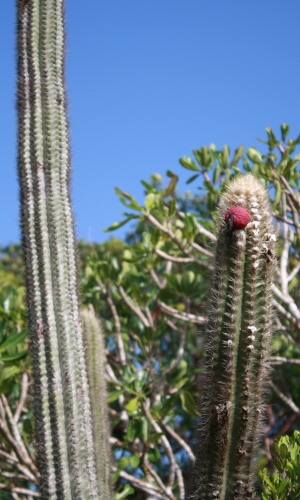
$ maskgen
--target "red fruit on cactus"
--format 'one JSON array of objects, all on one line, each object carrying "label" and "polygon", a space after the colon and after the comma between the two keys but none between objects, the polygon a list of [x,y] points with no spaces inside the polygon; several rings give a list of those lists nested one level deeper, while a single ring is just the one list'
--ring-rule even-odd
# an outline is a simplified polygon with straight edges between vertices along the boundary
[{"label": "red fruit on cactus", "polygon": [[225,220],[229,231],[237,229],[244,229],[250,221],[250,215],[246,209],[244,207],[240,206],[235,206],[226,211]]}]

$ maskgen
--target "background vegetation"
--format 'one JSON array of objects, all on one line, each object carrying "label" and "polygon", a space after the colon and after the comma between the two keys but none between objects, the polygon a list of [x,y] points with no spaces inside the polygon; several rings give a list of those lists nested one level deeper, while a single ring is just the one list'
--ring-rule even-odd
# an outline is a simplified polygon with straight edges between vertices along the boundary
[{"label": "background vegetation", "polygon": [[[82,299],[85,305],[91,304],[102,322],[106,339],[108,384],[114,463],[115,498],[157,499],[184,499],[186,495],[186,472],[193,457],[195,429],[199,420],[198,402],[201,395],[201,370],[205,339],[206,301],[212,271],[216,209],[219,195],[231,179],[243,172],[251,172],[261,180],[269,191],[278,233],[276,283],[274,287],[274,325],[271,380],[261,447],[257,460],[261,478],[257,484],[257,498],[299,498],[300,463],[299,438],[293,431],[299,429],[300,395],[300,319],[299,246],[300,238],[299,153],[300,136],[294,140],[290,139],[288,125],[282,124],[280,139],[269,128],[261,150],[250,148],[245,153],[241,145],[231,153],[227,145],[220,151],[213,145],[195,150],[192,158],[186,156],[180,160],[181,165],[192,172],[188,182],[200,186],[196,194],[178,194],[176,187],[178,180],[177,173],[168,171],[166,181],[158,174],[153,174],[149,182],[141,181],[146,191],[142,206],[129,194],[116,187],[116,192],[125,209],[123,221],[110,226],[109,231],[127,223],[131,223],[125,242],[114,238],[102,244],[78,242]],[[1,249],[0,277],[0,498],[33,498],[38,496],[38,476],[34,461],[31,398],[31,368],[28,350],[22,258],[19,245]],[[274,441],[288,433],[291,437],[282,438],[274,449]]]}]

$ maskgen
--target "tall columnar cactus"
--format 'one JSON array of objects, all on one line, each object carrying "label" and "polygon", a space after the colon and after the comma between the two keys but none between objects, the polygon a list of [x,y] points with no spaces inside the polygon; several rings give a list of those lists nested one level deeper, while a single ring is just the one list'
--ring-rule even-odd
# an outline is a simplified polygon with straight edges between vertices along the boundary
[{"label": "tall columnar cactus", "polygon": [[196,461],[195,472],[196,492],[193,497],[203,500],[214,499],[223,500],[252,499],[253,468],[253,459],[259,439],[259,428],[264,406],[263,402],[267,384],[268,368],[267,364],[272,328],[272,283],[274,271],[274,247],[276,239],[269,208],[267,193],[259,181],[251,175],[237,177],[219,201],[219,228],[215,260],[215,270],[209,306],[209,318],[206,331],[207,343],[203,401],[202,402],[198,457]]},{"label": "tall columnar cactus", "polygon": [[32,342],[33,364],[35,387],[34,392],[37,442],[42,498],[67,499],[110,498],[109,490],[100,491],[96,462],[89,391],[82,326],[80,320],[73,221],[69,191],[70,159],[64,78],[64,0],[18,0],[18,87],[19,143],[18,164],[21,189],[21,222],[27,281],[30,329]]}]

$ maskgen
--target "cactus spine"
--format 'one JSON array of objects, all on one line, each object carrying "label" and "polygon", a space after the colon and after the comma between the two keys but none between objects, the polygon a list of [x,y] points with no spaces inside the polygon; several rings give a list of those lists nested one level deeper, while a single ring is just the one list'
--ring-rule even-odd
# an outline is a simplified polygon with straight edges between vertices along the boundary
[{"label": "cactus spine", "polygon": [[[276,239],[269,208],[267,193],[258,180],[251,175],[237,177],[221,197],[218,210],[220,219],[215,261],[215,270],[209,307],[209,318],[207,326],[207,343],[204,385],[204,393],[202,402],[198,457],[195,468],[196,492],[193,497],[198,499],[243,500],[252,498],[253,456],[257,446],[268,370],[267,364],[272,328],[272,283],[274,271],[274,247]],[[251,219],[245,230],[227,226],[224,219],[229,209],[236,206],[244,207],[250,215]]]},{"label": "cactus spine", "polygon": [[21,190],[21,225],[26,269],[30,328],[31,332],[35,389],[34,397],[39,467],[41,478],[41,498],[66,499],[110,498],[109,494],[100,491],[96,464],[89,391],[83,337],[79,308],[74,232],[69,190],[70,160],[64,77],[64,0],[18,0],[18,93],[19,139],[18,165]]}]

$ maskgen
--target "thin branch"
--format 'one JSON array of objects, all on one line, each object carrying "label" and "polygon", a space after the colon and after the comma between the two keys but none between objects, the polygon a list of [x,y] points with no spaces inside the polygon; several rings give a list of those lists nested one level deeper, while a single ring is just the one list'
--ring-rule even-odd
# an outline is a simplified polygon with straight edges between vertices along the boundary
[{"label": "thin branch", "polygon": [[175,498],[171,491],[169,491],[162,481],[159,476],[150,464],[147,456],[146,453],[143,457],[143,463],[145,471],[148,472],[159,486],[163,492],[164,492],[168,499],[175,500]]},{"label": "thin branch", "polygon": [[[170,465],[169,475],[168,482],[168,486],[170,492],[174,482],[175,476],[175,472],[176,464],[174,455],[170,444],[166,436],[162,435],[160,438],[161,443],[169,459]],[[163,433],[158,423],[155,421],[145,403],[142,403],[142,408],[145,415],[147,417],[155,431],[155,432],[159,433]]]},{"label": "thin branch", "polygon": [[299,365],[300,365],[300,359],[289,358],[277,356],[272,356],[269,358],[271,365],[292,364]]},{"label": "thin branch", "polygon": [[272,216],[281,222],[285,222],[283,223],[293,226],[295,225],[293,221],[292,220],[275,213],[273,213]]},{"label": "thin branch", "polygon": [[152,315],[148,306],[145,306],[145,311],[149,324],[152,329],[154,328],[154,324]]},{"label": "thin branch", "polygon": [[285,294],[280,291],[276,285],[273,285],[272,288],[275,294],[286,304],[287,304],[289,309],[291,313],[295,318],[296,320],[300,321],[300,311],[298,307],[296,305],[292,297],[287,293],[285,293]]},{"label": "thin branch", "polygon": [[191,460],[194,462],[195,460],[195,456],[193,452],[187,443],[176,433],[174,429],[173,429],[166,423],[164,421],[160,421],[161,424],[164,429],[173,437],[186,452]]},{"label": "thin branch", "polygon": [[[119,474],[120,476],[129,482],[134,486],[139,489],[151,495],[155,495],[155,499],[156,498],[160,500],[167,500],[170,498],[164,494],[161,490],[150,483],[145,481],[143,481],[131,475],[126,472],[121,470]],[[115,467],[113,467],[113,471],[115,471],[118,469]]]},{"label": "thin branch", "polygon": [[292,314],[287,311],[280,303],[275,300],[273,300],[273,304],[280,313],[287,319],[295,325],[295,326],[299,328],[300,326],[299,322],[297,322],[297,321]]},{"label": "thin branch", "polygon": [[[290,244],[288,236],[288,225],[283,223],[283,246],[280,259],[280,273],[281,281],[282,295],[287,298],[289,297],[288,290],[287,270],[289,258],[289,254]],[[282,194],[281,202],[283,213],[286,213],[286,198],[285,194]]]},{"label": "thin branch", "polygon": [[[157,275],[152,267],[149,272],[153,280],[158,287],[160,289],[164,289],[167,283],[165,276],[162,277]],[[169,259],[166,263],[165,271],[164,273],[165,275],[169,275],[171,272],[173,264]]]},{"label": "thin branch", "polygon": [[26,475],[22,474],[17,474],[12,472],[4,471],[0,471],[0,476],[2,476],[8,478],[15,479],[19,479],[28,480],[28,477]]},{"label": "thin branch", "polygon": [[298,414],[300,413],[300,409],[297,406],[293,401],[292,399],[288,397],[284,394],[274,385],[272,381],[268,381],[270,386],[280,399],[292,409],[292,411]]},{"label": "thin branch", "polygon": [[295,207],[290,199],[289,195],[287,198],[289,203],[290,208],[292,215],[298,238],[299,241],[300,239],[300,231],[299,216],[299,212]]},{"label": "thin branch", "polygon": [[[170,238],[187,257],[191,258],[191,257],[195,259],[194,262],[195,262],[201,266],[203,266],[204,265],[203,261],[200,260],[193,256],[178,239],[173,232],[170,227],[167,228],[160,223],[153,215],[149,213],[145,213],[145,214],[149,221],[161,231],[169,236]],[[206,256],[208,251],[207,250],[203,249],[205,253]],[[205,263],[205,266],[205,267],[209,267],[209,264]],[[201,248],[203,247],[198,247]]]},{"label": "thin branch", "polygon": [[8,464],[14,465],[18,462],[18,458],[17,458],[14,453],[13,455],[5,451],[0,449],[0,457],[2,456]]},{"label": "thin branch", "polygon": [[[197,227],[199,234],[201,234],[205,236],[212,241],[216,241],[217,239],[217,237],[211,232],[207,230],[197,222]],[[186,214],[183,212],[178,210],[177,213],[180,218],[184,220]]]},{"label": "thin branch", "polygon": [[[213,252],[207,250],[199,245],[193,241],[190,242],[190,243],[192,247],[200,253],[201,253],[211,258],[215,257],[214,256]],[[209,265],[206,267],[213,268],[213,266],[211,265]]]},{"label": "thin branch", "polygon": [[[12,493],[14,492],[11,493],[13,500],[20,500],[20,497],[16,494],[18,493]],[[31,496],[30,499],[32,498]]]},{"label": "thin branch", "polygon": [[179,493],[179,500],[185,500],[185,489],[183,477],[181,468],[177,465],[176,470],[177,479],[178,483]]},{"label": "thin branch", "polygon": [[108,287],[106,290],[106,299],[111,311],[114,320],[116,331],[117,342],[119,353],[121,363],[123,366],[127,364],[126,354],[122,337],[121,330],[121,324],[120,319],[118,315],[117,310],[113,301]]},{"label": "thin branch", "polygon": [[288,194],[289,197],[292,202],[293,205],[299,214],[300,211],[300,204],[287,180],[285,178],[282,174],[280,177],[280,180],[285,189]]},{"label": "thin branch", "polygon": [[[174,263],[186,263],[195,262],[196,259],[191,255],[190,257],[176,257],[169,254],[155,247],[153,247],[153,251],[159,256]],[[203,262],[204,265],[208,264],[205,262]]]},{"label": "thin branch", "polygon": [[[186,336],[187,324],[186,322],[180,332],[180,339],[178,348],[177,353],[175,359],[173,359],[170,365],[164,372],[165,375],[176,368],[178,365],[184,353],[184,349],[186,340]],[[167,321],[168,324],[172,323],[171,321],[170,323]],[[174,325],[172,325],[172,329]],[[176,330],[178,331],[177,327]]]},{"label": "thin branch", "polygon": [[206,318],[201,316],[196,315],[189,313],[182,312],[169,306],[163,302],[159,300],[157,300],[159,306],[160,306],[161,310],[177,319],[183,320],[184,321],[198,324],[202,324],[206,322]]},{"label": "thin branch", "polygon": [[133,303],[131,299],[129,298],[121,285],[117,285],[117,287],[119,291],[122,298],[128,307],[140,318],[143,323],[145,327],[150,327],[149,321],[143,313],[139,306]]},{"label": "thin branch", "polygon": [[[33,474],[37,474],[37,469],[30,457],[25,446],[16,423],[14,420],[11,410],[9,406],[6,398],[4,394],[0,394],[0,398],[5,409],[6,414],[11,428],[14,439],[9,438],[9,440],[13,445],[16,452],[20,457],[23,463],[29,467],[33,473]],[[10,434],[6,425],[6,436],[8,439],[8,433]]]},{"label": "thin branch", "polygon": [[294,268],[288,276],[288,278],[287,279],[289,283],[295,276],[296,276],[300,269],[300,261]]},{"label": "thin branch", "polygon": [[300,350],[300,344],[290,335],[286,329],[285,328],[284,334],[289,341],[298,349]]},{"label": "thin branch", "polygon": [[13,419],[14,417],[14,422],[17,424],[24,407],[27,396],[28,390],[28,375],[25,371],[22,375],[21,384],[21,393],[19,401]]},{"label": "thin branch", "polygon": [[159,289],[164,289],[166,285],[167,281],[165,277],[162,278],[160,282],[160,280],[158,276],[155,272],[153,268],[151,268],[149,272],[154,282]]},{"label": "thin branch", "polygon": [[31,497],[40,498],[40,494],[31,490],[25,488],[19,487],[12,487],[14,486],[7,485],[0,483],[0,490],[5,491],[12,493],[18,493],[31,496]]}]

